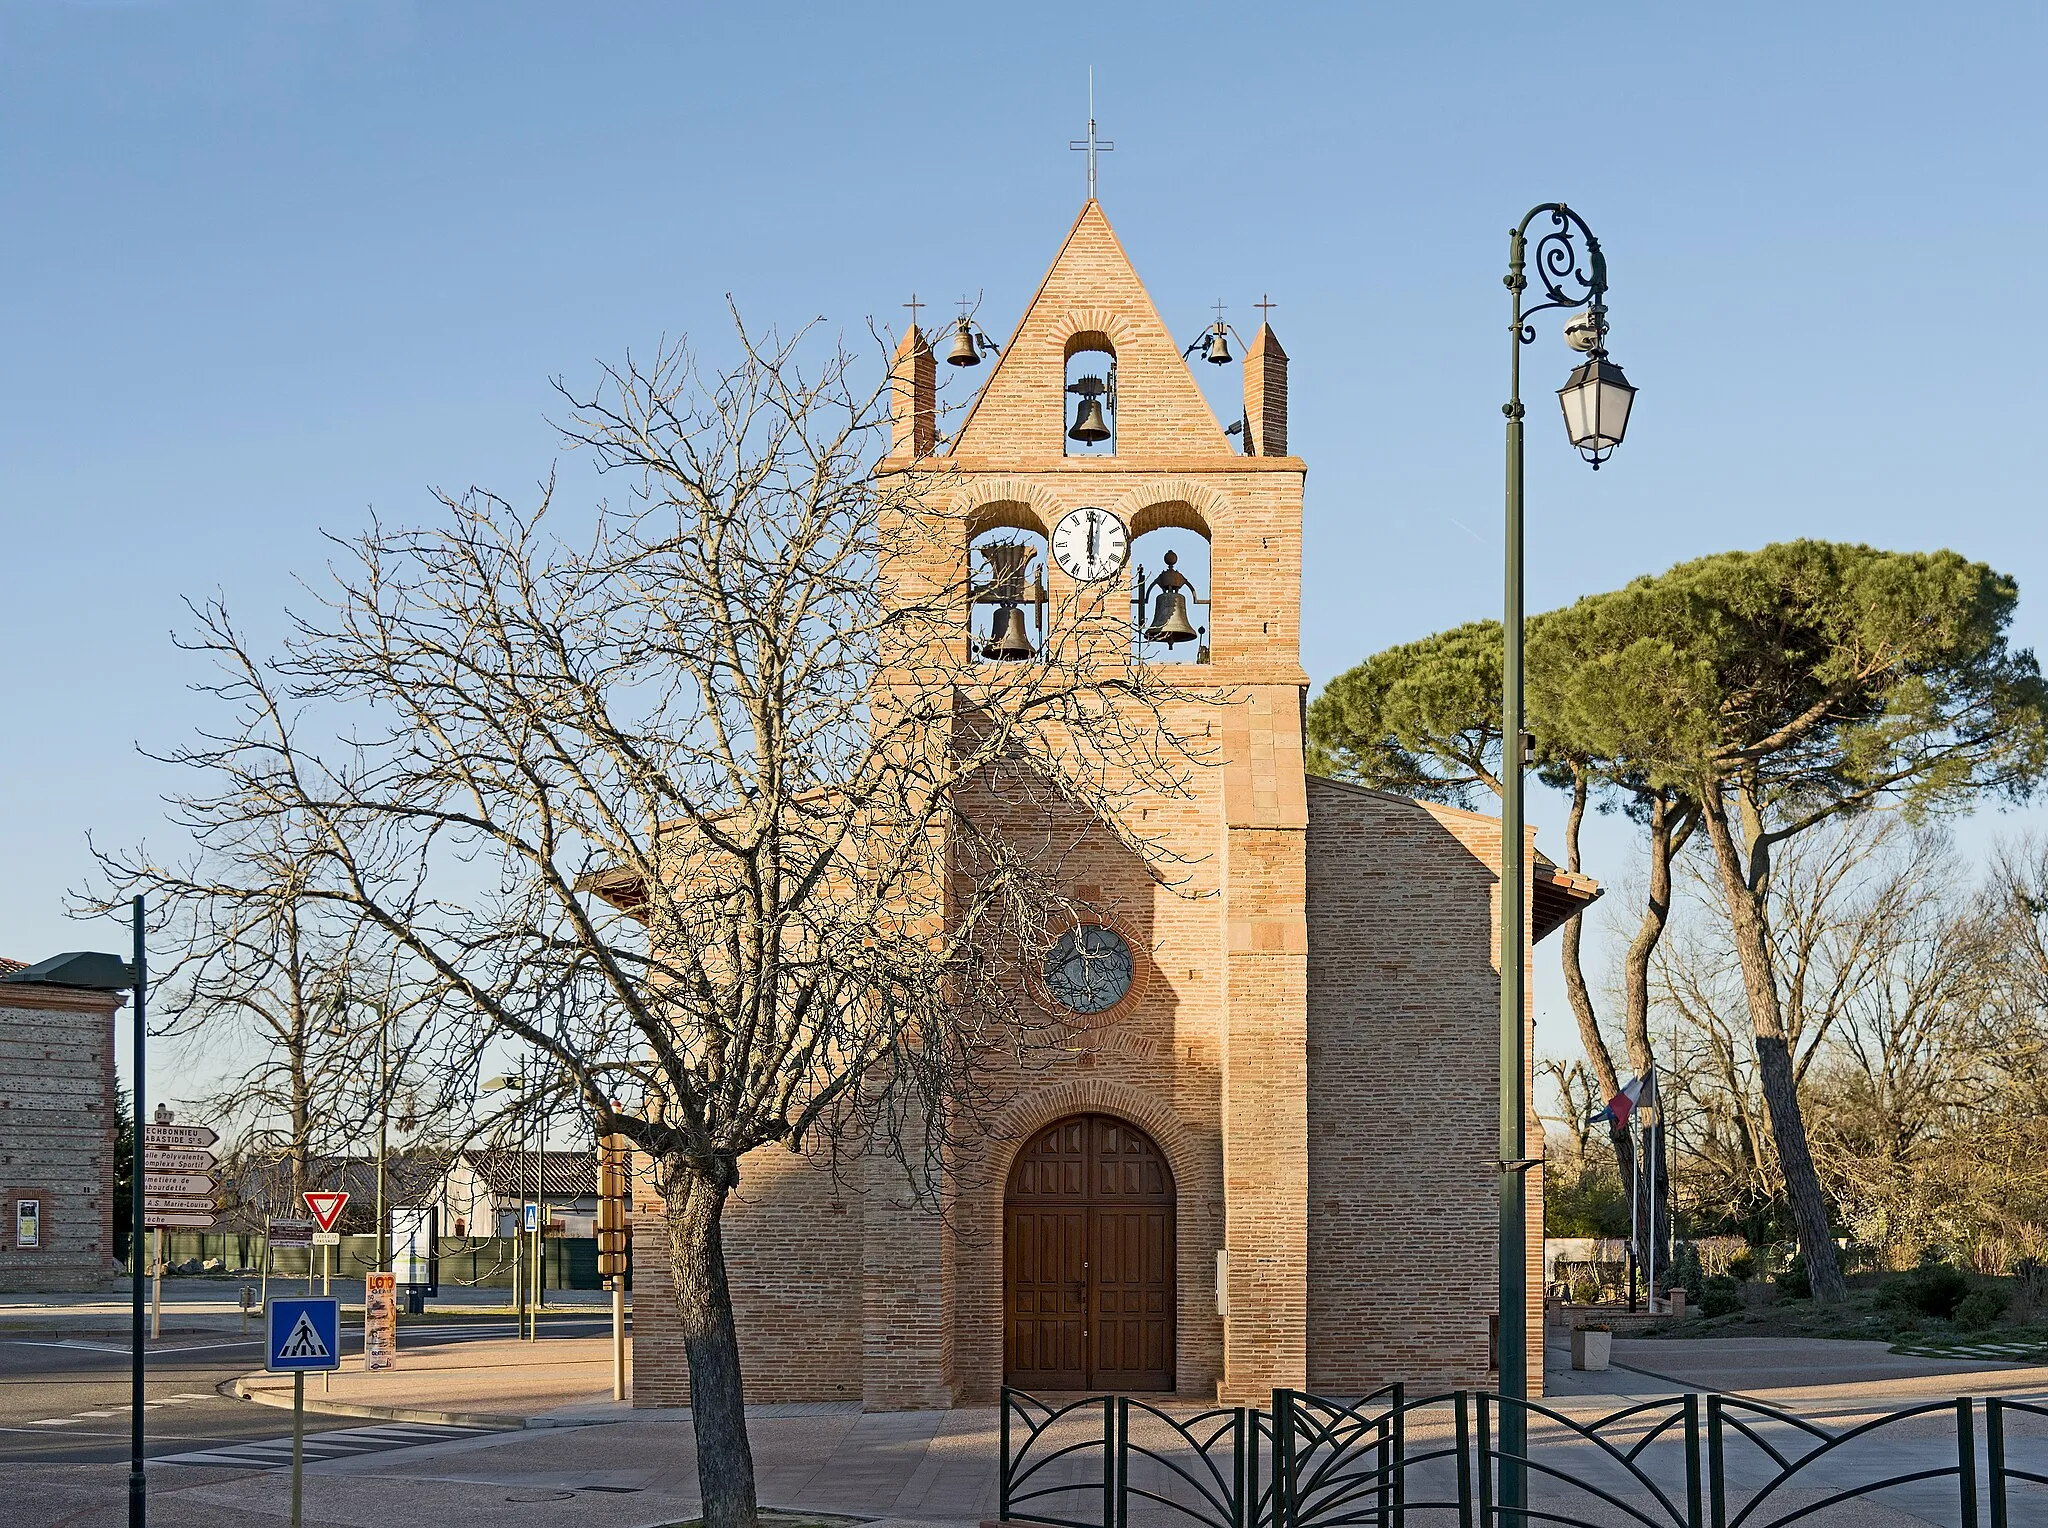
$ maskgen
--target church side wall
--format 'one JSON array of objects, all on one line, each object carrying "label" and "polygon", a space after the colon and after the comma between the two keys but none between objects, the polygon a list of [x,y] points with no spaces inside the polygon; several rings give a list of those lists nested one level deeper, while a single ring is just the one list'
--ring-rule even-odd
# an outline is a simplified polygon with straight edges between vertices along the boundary
[{"label": "church side wall", "polygon": [[[862,1255],[864,1196],[852,1188],[837,1188],[828,1170],[772,1145],[741,1158],[741,1185],[725,1209],[723,1232],[746,1398],[749,1403],[859,1399],[862,1395]],[[638,1408],[688,1405],[687,1363],[673,1316],[673,1287],[660,1199],[645,1188],[635,1190],[633,1404]]]},{"label": "church side wall", "polygon": [[[1497,821],[1312,778],[1308,785],[1310,1389],[1358,1394],[1390,1381],[1480,1387],[1488,1382],[1489,1324],[1497,1302]],[[1531,1300],[1531,1389],[1541,1385],[1541,1273]],[[1540,1267],[1541,1193],[1534,1193],[1532,1246]]]}]

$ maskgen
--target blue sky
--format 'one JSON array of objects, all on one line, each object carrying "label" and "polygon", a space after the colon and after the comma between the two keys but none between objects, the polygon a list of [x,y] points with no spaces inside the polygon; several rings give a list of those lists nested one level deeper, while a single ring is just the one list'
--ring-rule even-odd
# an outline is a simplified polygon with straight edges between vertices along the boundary
[{"label": "blue sky", "polygon": [[[987,327],[1005,335],[1082,200],[1086,67],[1096,68],[1104,205],[1170,325],[1192,337],[1219,296],[1246,330],[1261,292],[1292,358],[1293,447],[1309,461],[1304,661],[1319,681],[1379,647],[1498,609],[1504,233],[1529,204],[1558,197],[1583,210],[1610,252],[1615,355],[1642,390],[1628,444],[1596,478],[1565,447],[1546,397],[1569,365],[1553,332],[1531,351],[1530,602],[1539,609],[1697,554],[1800,535],[1963,550],[2019,577],[2022,643],[2043,646],[2048,582],[2040,468],[2044,10],[2037,6],[1304,6],[924,7],[318,3],[0,4],[0,510],[9,575],[0,608],[8,724],[0,759],[0,951],[25,959],[120,938],[64,919],[61,894],[86,878],[85,836],[158,839],[164,773],[133,748],[174,744],[207,715],[172,644],[182,596],[220,592],[260,632],[325,560],[320,533],[428,513],[428,484],[525,492],[552,460],[549,379],[720,321],[727,291],[755,319],[900,323],[905,299],[983,292]],[[1614,833],[1593,872],[1621,880],[1628,840]]]}]

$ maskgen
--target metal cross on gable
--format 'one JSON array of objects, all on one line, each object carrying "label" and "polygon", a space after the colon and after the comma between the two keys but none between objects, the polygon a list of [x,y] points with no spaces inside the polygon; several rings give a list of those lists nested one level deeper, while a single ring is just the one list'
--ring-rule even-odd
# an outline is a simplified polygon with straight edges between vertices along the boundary
[{"label": "metal cross on gable", "polygon": [[1114,151],[1115,146],[1113,141],[1099,139],[1097,135],[1093,99],[1092,66],[1089,71],[1089,109],[1087,138],[1080,140],[1070,140],[1070,151],[1084,151],[1087,156],[1087,192],[1089,201],[1095,200],[1097,193],[1097,153]]},{"label": "metal cross on gable", "polygon": [[918,299],[913,291],[910,301],[902,305],[911,310],[913,327],[917,325],[918,311],[924,304]]}]

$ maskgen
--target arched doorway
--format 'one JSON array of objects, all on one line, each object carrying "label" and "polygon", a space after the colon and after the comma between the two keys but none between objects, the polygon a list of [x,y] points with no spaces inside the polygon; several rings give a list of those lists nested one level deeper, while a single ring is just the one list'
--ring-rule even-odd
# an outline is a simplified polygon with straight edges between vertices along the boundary
[{"label": "arched doorway", "polygon": [[1105,1115],[1076,1115],[1038,1129],[1012,1167],[1005,1198],[1005,1383],[1029,1390],[1171,1391],[1174,1387],[1175,1324],[1175,1189],[1171,1170],[1158,1146],[1137,1127]]}]

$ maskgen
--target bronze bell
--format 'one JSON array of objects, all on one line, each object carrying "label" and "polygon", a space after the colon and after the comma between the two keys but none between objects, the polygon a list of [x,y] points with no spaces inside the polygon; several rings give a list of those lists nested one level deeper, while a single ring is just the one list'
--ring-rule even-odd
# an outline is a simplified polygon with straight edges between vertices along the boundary
[{"label": "bronze bell", "polygon": [[1219,365],[1228,364],[1232,359],[1228,343],[1227,327],[1220,321],[1213,326],[1208,339],[1205,358],[1209,363]]},{"label": "bronze bell", "polygon": [[1074,423],[1068,434],[1069,438],[1083,443],[1092,444],[1109,439],[1112,433],[1099,398],[1107,391],[1104,384],[1095,377],[1084,377],[1069,386],[1068,390],[1081,396]]},{"label": "bronze bell", "polygon": [[1190,620],[1186,593],[1161,591],[1156,598],[1153,617],[1144,634],[1147,641],[1162,643],[1170,647],[1184,641],[1194,640],[1198,634]]},{"label": "bronze bell", "polygon": [[1022,610],[1014,605],[1005,605],[998,608],[992,622],[990,639],[980,650],[984,658],[1006,662],[1026,661],[1034,655],[1034,650],[1026,634]]},{"label": "bronze bell", "polygon": [[971,367],[979,364],[981,357],[979,348],[971,329],[969,320],[964,316],[958,320],[955,336],[947,357],[948,364],[959,367]]}]

